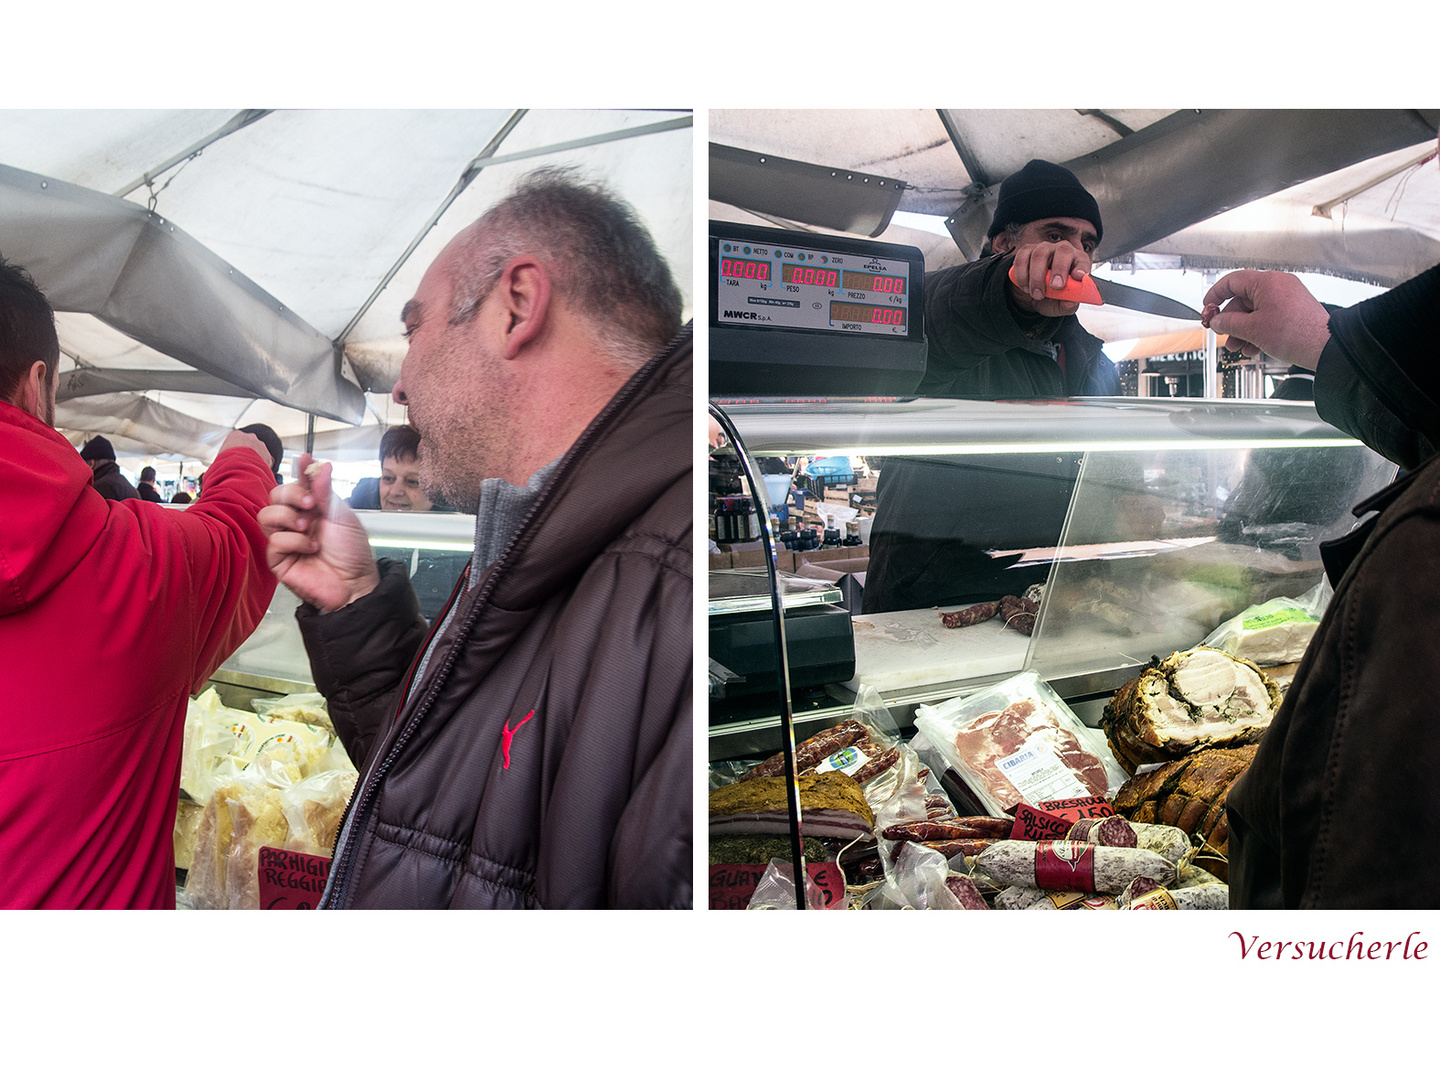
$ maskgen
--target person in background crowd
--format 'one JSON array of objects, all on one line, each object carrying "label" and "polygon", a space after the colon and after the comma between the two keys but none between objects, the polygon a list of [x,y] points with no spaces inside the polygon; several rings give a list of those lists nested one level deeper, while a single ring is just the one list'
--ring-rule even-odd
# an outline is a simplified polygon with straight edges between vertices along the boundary
[{"label": "person in background crowd", "polygon": [[297,613],[317,686],[362,777],[343,824],[321,907],[691,907],[692,903],[692,429],[691,328],[680,324],[682,300],[669,268],[633,212],[602,188],[544,169],[453,239],[430,266],[402,314],[409,346],[393,395],[420,434],[420,479],[427,494],[476,517],[475,550],[464,587],[427,633],[403,564],[376,560],[353,511],[330,493],[330,467],[301,458],[301,479],[277,489],[262,516],[276,575],[306,602]]},{"label": "person in background crowd", "polygon": [[1260,351],[1314,373],[1313,394],[1319,416],[1411,472],[1354,508],[1356,516],[1376,512],[1343,538],[1321,546],[1327,573],[1336,591],[1251,764],[1227,795],[1230,906],[1244,908],[1364,908],[1432,907],[1440,890],[1440,864],[1415,855],[1440,843],[1440,804],[1433,798],[1440,740],[1427,690],[1440,676],[1440,462],[1440,369],[1434,362],[1434,343],[1440,327],[1440,265],[1389,291],[1345,310],[1327,311],[1293,275],[1242,270],[1222,278],[1206,293],[1203,322],[1251,357]]},{"label": "person in background crowd", "polygon": [[188,491],[182,490],[177,490],[170,500],[171,504],[188,504],[192,502],[192,497]]},{"label": "person in background crowd", "polygon": [[237,430],[255,435],[265,446],[272,463],[272,471],[276,485],[284,482],[280,471],[283,458],[283,445],[277,433],[270,427],[262,423],[256,423],[242,427]]},{"label": "person in background crowd", "polygon": [[379,509],[404,512],[417,511],[449,511],[449,507],[430,498],[420,484],[419,432],[410,424],[389,427],[381,437],[379,452],[382,475],[378,478],[365,478],[358,483],[348,502],[353,509]]},{"label": "person in background crowd", "polygon": [[1271,395],[1271,399],[1288,400],[1314,401],[1314,373],[1296,365],[1291,365],[1286,372],[1286,376],[1276,387]]},{"label": "person in background crowd", "polygon": [[104,436],[96,435],[86,442],[80,452],[80,458],[88,464],[92,472],[92,482],[95,490],[108,499],[117,500],[140,499],[140,494],[120,472],[112,445]]},{"label": "person in background crowd", "polygon": [[156,472],[153,466],[147,466],[142,469],[136,489],[141,499],[151,502],[164,502],[163,498],[155,487]]},{"label": "person in background crowd", "polygon": [[[265,538],[256,517],[272,486],[265,447],[250,434],[230,433],[215,459],[204,498],[182,514],[151,506],[139,498],[110,502],[93,488],[91,469],[53,425],[59,351],[52,308],[27,272],[0,259],[0,454],[13,494],[0,521],[0,654],[6,658],[0,687],[0,908],[174,908],[175,900],[173,833],[187,700],[260,622],[276,587],[265,561]],[[93,440],[87,446],[94,460],[114,462]]]}]

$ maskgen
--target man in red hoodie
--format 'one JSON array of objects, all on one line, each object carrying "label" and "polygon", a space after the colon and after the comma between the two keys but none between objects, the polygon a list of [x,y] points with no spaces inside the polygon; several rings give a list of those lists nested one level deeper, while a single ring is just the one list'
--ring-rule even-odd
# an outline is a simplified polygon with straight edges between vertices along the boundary
[{"label": "man in red hoodie", "polygon": [[203,497],[183,513],[141,500],[109,502],[92,487],[90,469],[53,425],[59,351],[52,308],[27,273],[0,260],[0,456],[6,488],[0,524],[0,790],[0,906],[12,908],[174,908],[173,833],[186,702],[259,622],[275,589],[257,516],[275,482],[264,446],[253,434],[231,433],[209,469]]}]

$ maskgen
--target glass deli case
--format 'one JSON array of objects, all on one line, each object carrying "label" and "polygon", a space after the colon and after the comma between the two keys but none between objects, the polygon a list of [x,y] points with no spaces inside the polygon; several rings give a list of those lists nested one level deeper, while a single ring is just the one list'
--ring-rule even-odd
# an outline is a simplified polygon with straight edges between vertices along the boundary
[{"label": "glass deli case", "polygon": [[[1177,399],[1087,398],[1045,401],[879,400],[719,404],[757,478],[783,461],[799,477],[815,459],[848,458],[862,463],[869,480],[821,492],[818,523],[850,538],[840,574],[825,572],[824,553],[789,550],[775,530],[782,519],[795,536],[806,512],[789,501],[805,490],[765,484],[750,492],[760,527],[771,526],[779,569],[816,575],[848,590],[853,671],[819,685],[792,686],[790,704],[797,741],[848,717],[862,688],[875,689],[897,720],[924,706],[1034,669],[1088,725],[1097,726],[1105,702],[1153,657],[1191,648],[1238,612],[1274,597],[1301,597],[1325,578],[1318,545],[1354,527],[1350,507],[1394,479],[1395,466],[1321,420],[1310,402]],[[711,762],[762,758],[782,748],[780,708],[774,664],[769,696],[728,694],[715,678],[716,627],[728,615],[726,575],[766,573],[757,546],[741,543],[711,555]],[[975,621],[955,613],[997,603],[1001,617]],[[802,625],[786,601],[785,626]]]}]

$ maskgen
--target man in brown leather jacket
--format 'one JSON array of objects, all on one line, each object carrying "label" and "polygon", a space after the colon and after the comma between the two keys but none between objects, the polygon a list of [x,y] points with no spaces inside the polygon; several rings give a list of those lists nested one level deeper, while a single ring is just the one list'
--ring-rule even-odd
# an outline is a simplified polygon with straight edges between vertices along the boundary
[{"label": "man in brown leather jacket", "polygon": [[468,573],[430,629],[421,617],[403,565],[376,561],[354,513],[330,493],[330,469],[301,458],[302,480],[277,489],[261,519],[270,535],[270,563],[282,581],[307,602],[297,613],[317,684],[361,776],[342,826],[322,907],[690,907],[692,902],[692,551],[690,327],[680,327],[681,295],[646,230],[619,200],[566,174],[545,170],[457,236],[437,257],[402,313],[409,349],[393,394],[421,434],[421,480],[428,494],[477,517],[475,553]]},{"label": "man in brown leather jacket", "polygon": [[1261,350],[1315,373],[1314,398],[1319,415],[1411,472],[1355,507],[1356,517],[1376,512],[1344,537],[1320,547],[1335,593],[1252,763],[1228,794],[1230,905],[1236,908],[1375,908],[1434,907],[1440,890],[1440,864],[1425,856],[1440,840],[1440,804],[1434,796],[1440,744],[1430,693],[1440,675],[1440,583],[1435,556],[1440,547],[1440,381],[1432,351],[1440,319],[1439,265],[1381,295],[1336,313],[1327,312],[1292,274],[1242,271],[1223,277],[1206,295],[1205,322],[1251,356]]}]

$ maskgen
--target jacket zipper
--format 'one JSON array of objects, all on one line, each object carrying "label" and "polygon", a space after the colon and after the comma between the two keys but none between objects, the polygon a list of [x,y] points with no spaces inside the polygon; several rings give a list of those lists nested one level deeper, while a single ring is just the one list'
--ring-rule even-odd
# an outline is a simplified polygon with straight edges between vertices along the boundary
[{"label": "jacket zipper", "polygon": [[[471,563],[467,562],[465,569],[452,589],[452,593],[440,615],[435,621],[412,662],[404,680],[397,702],[397,716],[407,698],[417,670],[429,647],[430,643],[443,624],[446,616],[468,583]],[[347,827],[353,821],[359,798],[351,798],[337,830],[331,856],[332,867],[339,852],[341,840],[346,834]],[[330,877],[337,884],[330,890],[332,895],[339,887],[338,871]],[[376,772],[373,767],[366,775],[367,787],[369,776]],[[322,903],[325,898],[322,894]]]},{"label": "jacket zipper", "polygon": [[[457,632],[454,644],[442,659],[442,665],[430,691],[420,703],[392,744],[386,756],[371,769],[361,792],[350,804],[349,829],[352,838],[343,854],[339,850],[340,837],[346,833],[346,821],[337,832],[336,851],[332,857],[331,894],[327,908],[345,908],[349,873],[354,861],[354,836],[361,832],[380,782],[428,711],[454,664],[456,655],[472,629],[519,541],[537,514],[549,504],[551,492],[566,478],[588,446],[606,429],[609,418],[627,404],[650,381],[657,369],[671,357],[680,343],[691,331],[693,324],[688,324],[642,369],[644,377],[633,378],[612,399],[571,448],[489,572],[485,586],[472,602]],[[422,646],[405,684],[407,692],[417,664],[426,649]],[[460,590],[458,585],[451,598],[451,605]],[[404,709],[403,694],[397,708]]]}]

